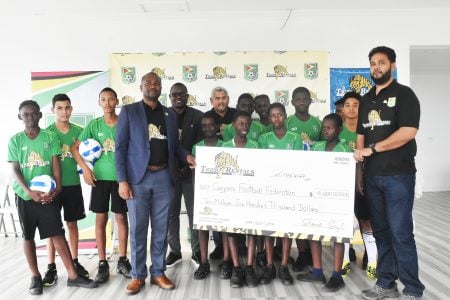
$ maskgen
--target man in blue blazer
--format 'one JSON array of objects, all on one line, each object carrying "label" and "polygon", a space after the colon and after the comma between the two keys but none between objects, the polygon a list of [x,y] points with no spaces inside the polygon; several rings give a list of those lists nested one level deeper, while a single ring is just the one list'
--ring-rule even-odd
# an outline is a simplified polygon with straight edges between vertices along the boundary
[{"label": "man in blue blazer", "polygon": [[178,160],[185,161],[191,166],[195,166],[195,159],[179,145],[177,120],[174,113],[162,105],[158,100],[161,93],[161,78],[155,73],[150,72],[143,76],[140,87],[143,94],[143,101],[124,106],[119,115],[116,136],[116,166],[119,185],[119,195],[126,200],[129,212],[131,251],[132,279],[125,292],[136,295],[145,284],[145,280],[148,275],[146,263],[147,255],[147,238],[149,219],[151,223],[151,258],[152,264],[150,268],[151,282],[163,289],[174,289],[175,285],[163,274],[166,268],[165,255],[167,248],[167,236],[169,217],[169,210],[173,196],[173,190]]}]

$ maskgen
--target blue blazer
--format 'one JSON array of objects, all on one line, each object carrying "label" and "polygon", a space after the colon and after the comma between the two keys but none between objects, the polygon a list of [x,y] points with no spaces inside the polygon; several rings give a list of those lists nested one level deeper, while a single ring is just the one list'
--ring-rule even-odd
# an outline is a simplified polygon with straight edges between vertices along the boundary
[{"label": "blue blazer", "polygon": [[[115,148],[115,159],[118,182],[127,182],[131,184],[138,184],[143,178],[146,172],[150,155],[150,150],[148,124],[143,100],[138,102],[123,106],[120,113],[116,130]],[[175,182],[176,176],[177,161],[180,160],[186,162],[186,158],[189,153],[181,147],[179,143],[177,118],[174,112],[163,106],[164,115],[167,129],[168,157],[168,165],[171,176],[173,182]]]}]

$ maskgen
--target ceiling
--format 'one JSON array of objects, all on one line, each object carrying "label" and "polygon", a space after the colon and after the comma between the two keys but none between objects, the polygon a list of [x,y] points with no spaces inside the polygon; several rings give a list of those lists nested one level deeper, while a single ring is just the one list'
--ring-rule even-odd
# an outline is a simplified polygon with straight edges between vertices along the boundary
[{"label": "ceiling", "polygon": [[373,1],[350,0],[279,0],[275,1],[271,0],[160,0],[37,0],[17,0],[11,1],[1,0],[0,5],[0,16],[36,16],[62,14],[81,15],[104,14],[109,15],[150,13],[173,12],[191,14],[206,12],[245,12],[294,10],[299,11],[322,10],[373,10],[377,8],[396,10],[450,8],[450,0],[395,0],[378,0],[375,7]]}]

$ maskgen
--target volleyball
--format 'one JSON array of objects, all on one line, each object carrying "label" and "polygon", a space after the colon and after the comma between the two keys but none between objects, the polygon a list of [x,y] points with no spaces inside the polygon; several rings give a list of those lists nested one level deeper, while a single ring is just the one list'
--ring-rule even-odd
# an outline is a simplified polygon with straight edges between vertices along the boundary
[{"label": "volleyball", "polygon": [[79,146],[79,152],[85,161],[94,162],[99,159],[102,153],[102,148],[99,142],[93,139],[87,139],[83,141],[82,141]]},{"label": "volleyball", "polygon": [[[90,169],[93,170],[93,163],[89,161],[85,161],[85,162]],[[81,173],[82,175],[83,171],[79,165],[77,163],[77,170],[80,175]]]},{"label": "volleyball", "polygon": [[40,176],[36,176],[30,181],[29,186],[31,190],[36,191],[47,193],[55,189],[56,187],[56,183],[52,177],[48,175],[38,175]]}]

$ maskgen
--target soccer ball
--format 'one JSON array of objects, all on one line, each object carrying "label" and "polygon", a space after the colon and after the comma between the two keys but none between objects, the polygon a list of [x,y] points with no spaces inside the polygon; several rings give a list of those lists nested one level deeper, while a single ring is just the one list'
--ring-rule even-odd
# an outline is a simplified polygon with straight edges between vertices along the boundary
[{"label": "soccer ball", "polygon": [[54,179],[51,176],[47,175],[38,175],[40,176],[36,176],[30,181],[29,185],[30,189],[34,191],[38,191],[46,193],[50,192],[56,188],[56,183]]},{"label": "soccer ball", "polygon": [[[89,161],[85,161],[85,162],[90,169],[93,170],[93,163]],[[77,164],[77,170],[79,174],[83,174],[83,171],[81,167]]]},{"label": "soccer ball", "polygon": [[83,141],[82,141],[79,146],[79,152],[85,161],[94,162],[99,159],[102,153],[102,148],[99,142],[93,139],[87,139]]}]

